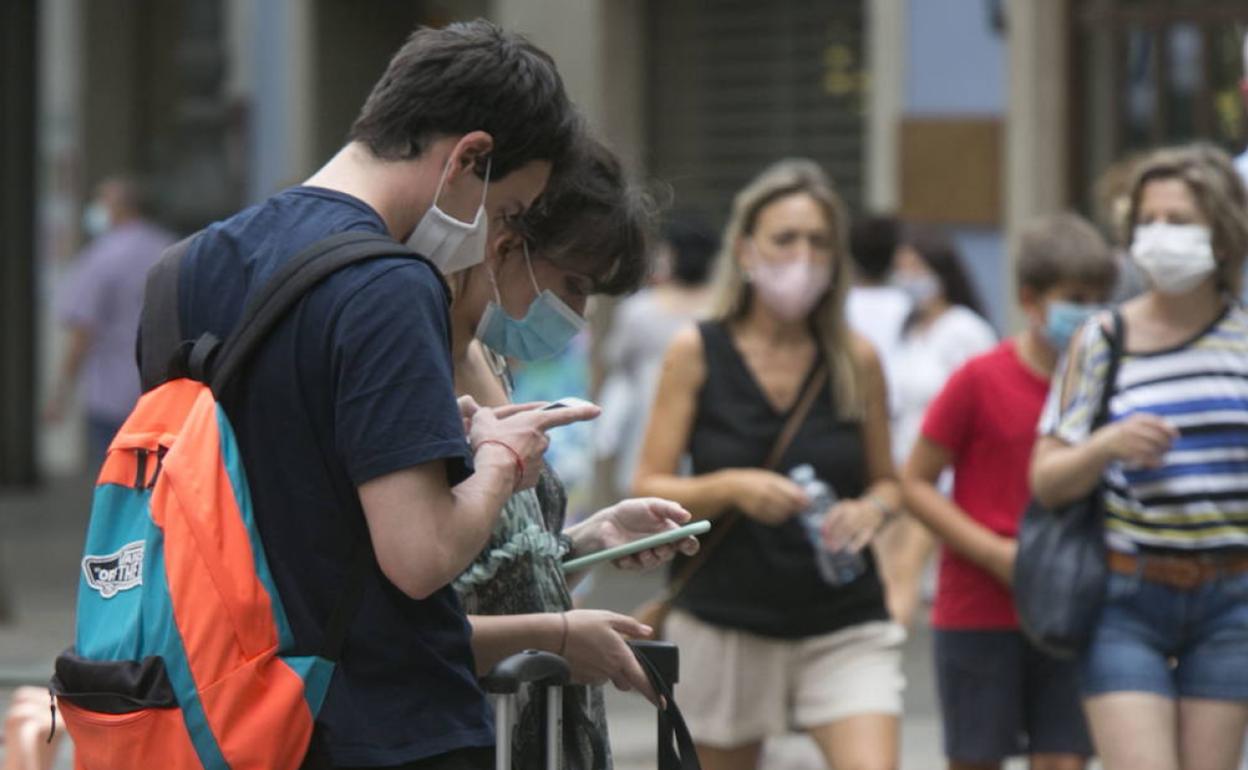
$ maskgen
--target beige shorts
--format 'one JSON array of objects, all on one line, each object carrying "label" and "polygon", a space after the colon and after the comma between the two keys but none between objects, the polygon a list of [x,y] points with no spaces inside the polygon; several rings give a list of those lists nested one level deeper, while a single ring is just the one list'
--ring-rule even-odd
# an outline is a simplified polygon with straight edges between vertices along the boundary
[{"label": "beige shorts", "polygon": [[871,714],[900,715],[905,682],[901,670],[901,646],[907,634],[896,622],[870,622],[821,636],[792,640],[770,638],[708,624],[685,612],[673,611],[666,622],[665,636],[680,647],[681,665],[675,696],[696,742],[723,749],[755,742],[795,727],[805,730],[852,716]]}]

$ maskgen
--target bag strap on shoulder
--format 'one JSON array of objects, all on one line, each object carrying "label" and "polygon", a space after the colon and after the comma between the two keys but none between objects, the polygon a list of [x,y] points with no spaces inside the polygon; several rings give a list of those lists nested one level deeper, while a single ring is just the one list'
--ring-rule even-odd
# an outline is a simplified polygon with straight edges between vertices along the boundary
[{"label": "bag strap on shoulder", "polygon": [[176,375],[176,361],[183,344],[179,311],[179,277],[181,264],[198,232],[174,244],[166,249],[157,263],[148,271],[145,284],[144,300],[136,344],[136,360],[140,373],[142,392],[148,392]]},{"label": "bag strap on shoulder", "polygon": [[1125,344],[1125,324],[1121,311],[1115,308],[1111,312],[1111,329],[1106,329],[1104,324],[1099,325],[1109,347],[1109,359],[1105,379],[1102,385],[1098,407],[1093,420],[1092,431],[1108,422],[1110,414],[1110,404],[1115,391],[1116,383]]},{"label": "bag strap on shoulder", "polygon": [[[828,367],[824,363],[813,375],[785,423],[762,466],[764,470],[775,470],[806,419],[817,397],[829,377]],[[720,518],[712,534],[702,546],[697,555],[673,578],[664,600],[671,603],[682,592],[693,577],[725,539],[727,534],[743,516],[737,512],[730,512]]]},{"label": "bag strap on shoulder", "polygon": [[[218,397],[229,386],[271,331],[308,291],[332,274],[350,265],[372,258],[390,256],[424,259],[387,236],[371,232],[350,231],[332,235],[309,246],[281,266],[277,271],[248,302],[235,329],[222,344],[207,369],[209,386]],[[441,276],[435,268],[434,275]]]}]

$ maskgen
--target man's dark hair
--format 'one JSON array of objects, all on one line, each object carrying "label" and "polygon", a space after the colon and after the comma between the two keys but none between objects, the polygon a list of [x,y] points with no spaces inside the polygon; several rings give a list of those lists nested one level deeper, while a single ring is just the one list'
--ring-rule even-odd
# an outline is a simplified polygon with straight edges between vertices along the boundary
[{"label": "man's dark hair", "polygon": [[662,229],[662,237],[672,248],[672,277],[676,282],[686,286],[695,287],[706,283],[719,248],[718,235],[699,214],[691,211],[681,211],[672,213]]},{"label": "man's dark hair", "polygon": [[893,216],[869,216],[852,223],[850,233],[850,252],[861,277],[869,282],[878,283],[886,280],[892,268],[895,252],[899,243],[901,228],[899,221]]},{"label": "man's dark hair", "polygon": [[[519,35],[507,32],[489,21],[480,19],[439,28],[419,27],[400,48],[373,89],[351,129],[349,139],[365,144],[375,156],[386,161],[417,158],[435,138],[481,130],[494,137],[491,176],[499,179],[531,161],[546,160],[557,166],[564,161],[578,130],[578,119],[551,57]],[[485,163],[479,163],[476,172],[484,175]]]},{"label": "man's dark hair", "polygon": [[548,188],[514,226],[530,245],[532,255],[589,277],[593,283],[592,293],[616,296],[631,293],[639,288],[649,273],[651,264],[649,243],[653,217],[653,206],[648,195],[629,182],[616,155],[599,141],[585,135],[579,142],[566,166],[553,177]]}]

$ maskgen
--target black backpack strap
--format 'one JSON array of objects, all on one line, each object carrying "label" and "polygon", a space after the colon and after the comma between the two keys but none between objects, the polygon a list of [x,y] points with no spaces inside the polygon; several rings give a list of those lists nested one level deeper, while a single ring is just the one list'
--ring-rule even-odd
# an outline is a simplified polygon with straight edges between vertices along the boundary
[{"label": "black backpack strap", "polygon": [[702,770],[693,739],[674,697],[672,685],[656,663],[645,652],[645,645],[633,644],[633,653],[649,679],[654,690],[665,702],[659,713],[659,735],[657,765],[658,770]]},{"label": "black backpack strap", "polygon": [[[311,245],[286,262],[248,302],[236,327],[206,366],[207,381],[218,398],[239,373],[270,332],[310,289],[332,274],[352,264],[372,258],[391,256],[424,259],[387,236],[371,232],[349,231],[330,236]],[[442,276],[434,267],[434,275]]]},{"label": "black backpack strap", "polygon": [[140,372],[142,391],[147,392],[177,375],[176,365],[183,342],[179,311],[179,274],[181,264],[198,232],[165,249],[160,259],[147,273],[140,324],[136,341],[136,360]]}]

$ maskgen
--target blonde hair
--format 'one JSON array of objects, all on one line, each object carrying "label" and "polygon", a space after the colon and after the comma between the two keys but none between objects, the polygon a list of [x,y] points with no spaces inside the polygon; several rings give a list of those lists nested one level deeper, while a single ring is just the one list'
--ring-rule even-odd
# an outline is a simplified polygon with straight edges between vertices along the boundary
[{"label": "blonde hair", "polygon": [[848,217],[844,203],[830,180],[817,163],[807,159],[783,159],[766,168],[735,196],[729,221],[726,226],[717,258],[712,290],[710,315],[715,320],[730,322],[743,318],[751,307],[753,292],[738,258],[742,241],[753,234],[760,214],[769,205],[792,195],[803,194],[810,196],[823,210],[833,237],[832,274],[828,290],[807,318],[829,366],[835,407],[842,418],[861,418],[864,414],[864,390],[851,345],[851,333],[844,312],[845,299],[851,278],[848,244]]},{"label": "blonde hair", "polygon": [[1144,188],[1153,181],[1175,179],[1183,182],[1194,198],[1197,207],[1210,225],[1214,255],[1218,262],[1218,288],[1236,297],[1241,293],[1243,264],[1248,253],[1248,195],[1229,155],[1216,146],[1206,143],[1160,149],[1147,156],[1136,166],[1131,192],[1129,221],[1132,233],[1139,220],[1139,214]]}]

